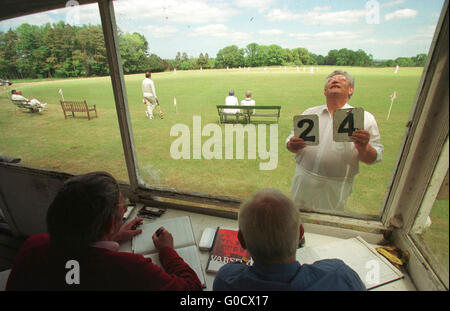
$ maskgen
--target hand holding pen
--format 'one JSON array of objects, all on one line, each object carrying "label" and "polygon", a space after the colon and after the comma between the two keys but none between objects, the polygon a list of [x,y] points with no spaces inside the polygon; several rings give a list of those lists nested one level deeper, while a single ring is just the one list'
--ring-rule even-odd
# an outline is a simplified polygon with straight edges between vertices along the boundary
[{"label": "hand holding pen", "polygon": [[173,238],[171,233],[167,231],[164,227],[161,227],[153,234],[152,239],[154,244],[157,249],[160,250],[165,247],[175,248],[174,247]]}]

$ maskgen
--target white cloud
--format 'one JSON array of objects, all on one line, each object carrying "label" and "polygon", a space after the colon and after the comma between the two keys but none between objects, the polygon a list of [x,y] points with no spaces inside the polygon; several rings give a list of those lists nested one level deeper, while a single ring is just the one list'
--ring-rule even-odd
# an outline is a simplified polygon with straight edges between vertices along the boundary
[{"label": "white cloud", "polygon": [[271,36],[283,34],[284,32],[283,30],[277,29],[265,29],[258,31],[259,34]]},{"label": "white cloud", "polygon": [[418,11],[411,9],[401,9],[385,15],[385,20],[389,21],[390,20],[398,19],[413,18],[417,16],[418,12]]},{"label": "white cloud", "polygon": [[88,5],[83,5],[63,8],[63,9],[56,10],[51,13],[55,16],[59,16],[63,15],[64,17],[63,22],[73,25],[85,25],[89,24],[94,25],[101,25],[101,20],[98,5],[94,4],[90,4]]},{"label": "white cloud", "polygon": [[175,34],[179,31],[176,27],[168,25],[163,26],[159,26],[149,25],[150,26],[146,26],[146,28],[149,32],[150,35],[155,38],[162,38],[169,37]]},{"label": "white cloud", "polygon": [[358,23],[362,17],[365,17],[367,11],[363,10],[354,10],[334,11],[330,11],[331,7],[328,6],[324,7],[315,7],[312,11],[304,12],[293,12],[285,10],[278,9],[274,9],[269,12],[266,16],[269,21],[288,21],[299,20],[308,25],[345,25]]},{"label": "white cloud", "polygon": [[266,15],[269,21],[288,21],[297,20],[301,18],[301,14],[292,13],[292,12],[285,10],[277,9],[273,9]]},{"label": "white cloud", "polygon": [[250,33],[235,31],[230,30],[228,27],[222,24],[212,24],[204,26],[197,27],[188,35],[194,37],[201,36],[206,37],[225,38],[232,41],[237,42],[250,39],[251,35]]},{"label": "white cloud", "polygon": [[243,8],[249,8],[258,9],[258,12],[261,13],[267,10],[275,1],[276,0],[234,0],[234,4],[238,7]]},{"label": "white cloud", "polygon": [[45,12],[28,15],[3,21],[0,22],[0,29],[4,29],[15,28],[24,23],[40,26],[49,23],[57,23],[60,21],[73,25],[85,25],[89,24],[94,25],[102,24],[97,4],[87,4],[89,5],[76,6],[53,10]]},{"label": "white cloud", "polygon": [[380,7],[389,7],[401,4],[405,2],[405,0],[396,0],[389,2],[381,3]]},{"label": "white cloud", "polygon": [[312,11],[302,14],[302,21],[307,25],[344,25],[359,23],[360,19],[366,16],[366,10],[355,10],[333,11],[328,11],[330,10],[329,6],[324,8],[316,8]]},{"label": "white cloud", "polygon": [[181,23],[196,24],[212,22],[224,22],[228,20],[233,16],[238,13],[238,10],[230,8],[227,4],[216,3],[213,5],[203,0],[156,0],[152,1],[134,0],[121,0],[115,2],[115,11],[119,21],[126,22],[129,20],[145,19],[149,22],[158,22]]},{"label": "white cloud", "polygon": [[363,32],[351,31],[324,31],[326,32],[310,33],[290,33],[289,36],[298,40],[303,40],[326,41],[345,41],[358,39],[363,37]]},{"label": "white cloud", "polygon": [[[38,26],[43,25],[47,23],[54,23],[58,21],[49,15],[51,14],[46,13],[42,14],[43,13],[39,14],[40,15],[35,14],[11,19],[2,21],[0,23],[0,29],[2,29],[7,30],[11,28],[14,29],[24,23],[27,23],[31,25],[36,25]],[[33,17],[37,17],[38,18],[33,18]]]}]

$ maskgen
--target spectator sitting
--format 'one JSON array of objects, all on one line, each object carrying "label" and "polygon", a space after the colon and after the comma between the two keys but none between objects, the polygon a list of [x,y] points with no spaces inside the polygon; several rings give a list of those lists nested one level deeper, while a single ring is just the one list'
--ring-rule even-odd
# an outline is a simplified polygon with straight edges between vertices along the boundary
[{"label": "spectator sitting", "polygon": [[[173,237],[165,228],[159,235],[154,234],[152,238],[155,246],[159,251],[159,257],[165,271],[153,263],[150,258],[145,258],[141,255],[118,251],[119,246],[118,241],[126,241],[143,231],[134,227],[142,222],[142,219],[135,219],[122,226],[122,219],[124,214],[123,201],[117,181],[110,174],[103,172],[95,172],[70,178],[64,184],[47,210],[47,227],[49,234],[38,234],[31,237],[23,244],[16,257],[5,290],[201,290],[201,284],[196,274],[182,259],[173,248]],[[67,281],[68,261],[77,261],[79,268],[79,282],[74,284]]]},{"label": "spectator sitting", "polygon": [[239,227],[238,238],[243,248],[248,249],[254,261],[253,267],[239,262],[228,263],[220,268],[216,275],[213,285],[213,290],[237,290],[244,291],[267,290],[360,290],[366,289],[358,274],[339,259],[328,259],[317,261],[312,264],[301,265],[296,259],[297,246],[302,236],[302,228],[297,210],[290,199],[277,190],[266,189],[258,192],[240,206],[238,221]]},{"label": "spectator sitting", "polygon": [[[234,96],[234,90],[230,90],[229,93],[229,94],[225,99],[225,105],[234,106],[238,106],[239,104],[238,98]],[[236,114],[240,112],[240,109],[224,109],[224,111],[222,111],[226,114],[224,115],[226,122],[227,117],[226,113],[227,114]],[[238,119],[238,116],[237,117]]]},{"label": "spectator sitting", "polygon": [[[240,105],[245,106],[255,106],[255,100],[251,98],[252,95],[251,91],[247,90],[246,93],[246,97],[245,99],[241,101]],[[253,111],[250,113],[253,114],[255,113],[255,109],[254,108]]]},{"label": "spectator sitting", "polygon": [[28,104],[30,109],[34,112],[41,112],[45,107],[47,104],[46,103],[42,104],[36,99],[29,100],[23,96],[21,91],[13,90],[12,91],[11,100],[14,101],[23,102]]}]

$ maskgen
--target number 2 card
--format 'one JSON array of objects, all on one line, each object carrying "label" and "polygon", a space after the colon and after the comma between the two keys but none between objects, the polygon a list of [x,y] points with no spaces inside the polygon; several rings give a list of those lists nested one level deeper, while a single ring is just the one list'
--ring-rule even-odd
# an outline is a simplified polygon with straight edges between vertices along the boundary
[{"label": "number 2 card", "polygon": [[351,138],[350,138],[353,134],[353,132],[359,129],[364,129],[364,108],[348,108],[346,109],[340,109],[335,111],[333,115],[333,140],[337,142],[352,142]]},{"label": "number 2 card", "polygon": [[293,120],[294,126],[293,125],[294,131],[294,136],[301,138],[305,141],[306,145],[319,145],[319,119],[317,115],[297,115],[299,116],[294,116]]}]

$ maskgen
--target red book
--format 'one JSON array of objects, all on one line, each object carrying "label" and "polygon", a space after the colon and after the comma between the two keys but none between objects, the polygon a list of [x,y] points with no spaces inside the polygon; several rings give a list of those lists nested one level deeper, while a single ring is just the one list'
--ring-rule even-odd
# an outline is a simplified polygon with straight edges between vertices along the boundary
[{"label": "red book", "polygon": [[235,262],[242,262],[243,264],[252,265],[253,261],[250,254],[247,250],[242,247],[238,239],[238,231],[232,229],[218,228],[215,236],[214,241],[208,262],[206,272],[210,273],[214,273],[218,271],[222,266],[228,263]]}]

